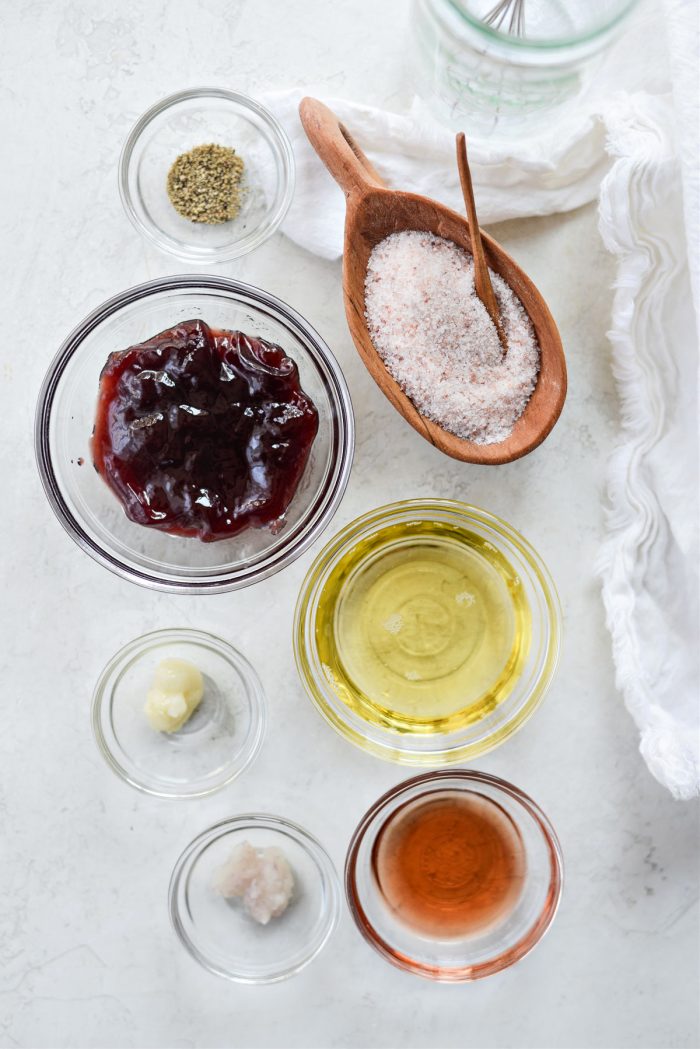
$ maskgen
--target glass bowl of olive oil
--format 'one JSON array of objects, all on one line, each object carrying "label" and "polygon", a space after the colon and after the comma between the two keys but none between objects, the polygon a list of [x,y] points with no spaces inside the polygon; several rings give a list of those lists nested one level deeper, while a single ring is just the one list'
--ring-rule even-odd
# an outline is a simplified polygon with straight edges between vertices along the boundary
[{"label": "glass bowl of olive oil", "polygon": [[325,720],[354,744],[385,759],[415,766],[434,766],[460,762],[491,750],[518,729],[536,709],[553,678],[560,648],[561,612],[553,580],[537,552],[509,524],[484,510],[454,501],[425,499],[398,502],[379,508],[353,521],[321,551],[304,581],[297,604],[294,629],[295,658],[303,684]]}]

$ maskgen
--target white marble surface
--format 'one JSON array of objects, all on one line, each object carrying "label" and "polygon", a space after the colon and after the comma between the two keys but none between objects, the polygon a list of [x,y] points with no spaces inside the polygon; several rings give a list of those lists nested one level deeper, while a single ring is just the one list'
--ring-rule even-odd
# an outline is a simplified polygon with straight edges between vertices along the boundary
[{"label": "white marble surface", "polygon": [[[343,364],[357,411],[357,451],[350,489],[325,538],[355,515],[389,499],[417,494],[464,498],[503,514],[538,547],[558,581],[565,615],[565,645],[560,671],[546,703],[521,733],[476,765],[517,782],[540,802],[560,831],[568,876],[560,914],[545,942],[514,970],[473,986],[439,987],[391,969],[363,943],[346,914],[323,957],[287,984],[254,989],[229,984],[204,972],[182,951],[169,927],[165,894],[171,865],[190,837],[218,818],[252,809],[274,811],[301,821],[323,840],[340,869],[349,835],[364,808],[405,773],[354,750],[321,722],[297,682],[289,639],[294,598],[312,553],[278,576],[245,592],[205,598],[151,594],[109,575],[71,543],[47,508],[34,468],[31,427],[35,397],[45,367],[66,332],[103,298],[141,280],[179,270],[176,263],[145,246],[123,216],[116,188],[116,162],[123,138],[135,117],[157,98],[180,87],[210,82],[254,92],[295,82],[399,108],[411,94],[402,69],[402,33],[408,5],[400,0],[160,0],[133,2],[27,0],[3,7],[1,218],[2,288],[3,653],[3,720],[0,742],[0,1045],[11,1047],[359,1046],[686,1047],[698,1045],[697,806],[675,803],[649,775],[637,753],[635,731],[616,692],[594,565],[600,535],[602,474],[617,422],[606,340],[612,271],[597,238],[594,208],[544,220],[506,224],[496,231],[542,288],[561,327],[570,366],[570,395],[560,424],[544,446],[525,461],[489,471],[442,458],[392,413],[359,364],[343,321],[339,268],[303,254],[278,235],[253,257],[221,271],[260,284],[289,301],[316,325]],[[87,713],[95,676],[117,647],[145,630],[181,624],[207,628],[235,641],[259,669],[270,700],[270,729],[260,757],[240,782],[209,799],[182,805],[140,796],[113,777],[94,747]]]}]

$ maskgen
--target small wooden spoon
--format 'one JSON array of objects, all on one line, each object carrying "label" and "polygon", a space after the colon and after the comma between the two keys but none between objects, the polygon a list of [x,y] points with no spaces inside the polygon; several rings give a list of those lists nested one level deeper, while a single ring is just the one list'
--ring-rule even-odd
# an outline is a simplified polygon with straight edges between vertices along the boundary
[{"label": "small wooden spoon", "polygon": [[458,170],[469,223],[474,267],[474,284],[477,295],[485,307],[496,329],[501,346],[505,354],[508,348],[506,339],[501,323],[499,307],[494,293],[484,252],[480,227],[478,221],[464,133],[459,132],[456,139]]},{"label": "small wooden spoon", "polygon": [[384,365],[369,336],[365,315],[365,278],[369,257],[376,244],[392,233],[405,230],[428,231],[472,252],[472,242],[468,223],[463,216],[426,197],[415,194],[389,190],[355,142],[330,109],[317,100],[306,97],[300,104],[300,118],[311,144],[346,195],[346,213],[343,276],[346,315],[353,341],[369,372],[392,404],[425,439],[454,459],[481,464],[503,464],[527,454],[544,440],[558,419],[566,396],[567,380],[565,359],[557,327],[538,289],[496,241],[480,231],[487,265],[504,279],[520,299],[533,324],[541,349],[541,366],[535,391],[509,437],[501,443],[483,445],[463,440],[422,416]]}]

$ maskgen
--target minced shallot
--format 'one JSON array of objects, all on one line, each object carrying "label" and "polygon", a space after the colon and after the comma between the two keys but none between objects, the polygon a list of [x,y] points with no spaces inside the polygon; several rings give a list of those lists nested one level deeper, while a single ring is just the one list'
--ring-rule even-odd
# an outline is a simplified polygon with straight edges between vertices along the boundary
[{"label": "minced shallot", "polygon": [[535,387],[540,365],[540,353],[534,329],[519,299],[501,277],[489,270],[508,347],[505,356],[494,325],[475,291],[473,257],[452,242],[427,232],[409,230],[391,234],[376,245],[370,256],[365,283],[366,319],[371,340],[386,366],[420,413],[455,435],[482,445],[505,441],[522,414]]},{"label": "minced shallot", "polygon": [[247,840],[235,846],[227,861],[214,873],[213,888],[227,899],[242,899],[244,910],[258,923],[265,925],[272,919],[282,915],[290,902],[294,889],[294,879],[291,868],[282,850],[275,846],[255,849]]}]

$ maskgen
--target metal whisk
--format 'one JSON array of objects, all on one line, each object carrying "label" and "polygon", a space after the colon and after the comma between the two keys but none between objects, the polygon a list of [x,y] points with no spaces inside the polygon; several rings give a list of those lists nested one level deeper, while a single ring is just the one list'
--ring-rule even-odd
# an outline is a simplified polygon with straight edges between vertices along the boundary
[{"label": "metal whisk", "polygon": [[523,36],[525,32],[525,0],[501,0],[485,15],[482,21],[496,30],[507,32],[512,35]]}]

